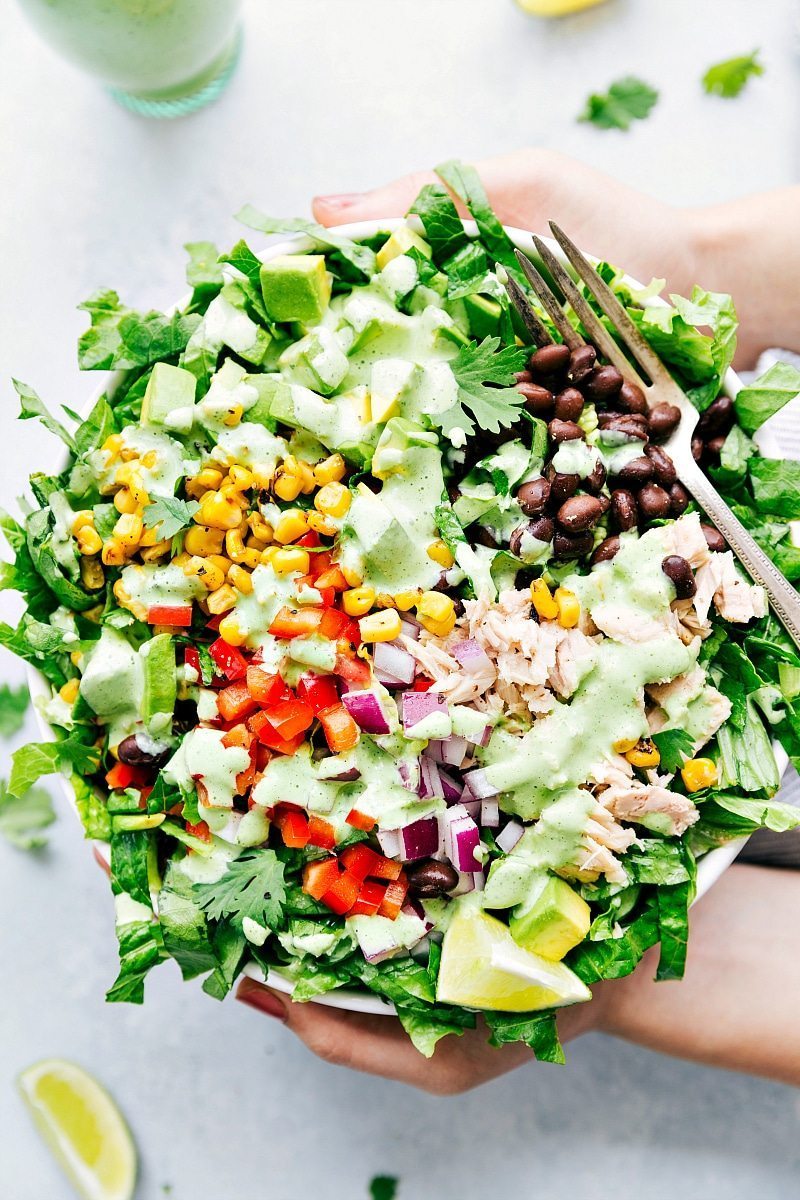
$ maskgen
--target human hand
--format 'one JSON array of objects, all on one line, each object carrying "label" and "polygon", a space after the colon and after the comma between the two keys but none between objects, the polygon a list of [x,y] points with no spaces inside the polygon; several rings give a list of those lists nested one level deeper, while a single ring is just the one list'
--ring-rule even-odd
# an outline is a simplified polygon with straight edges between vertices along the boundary
[{"label": "human hand", "polygon": [[[237,987],[236,998],[263,1013],[281,1020],[317,1057],[334,1064],[400,1081],[435,1095],[453,1095],[463,1093],[534,1060],[532,1051],[522,1043],[490,1047],[486,1028],[481,1021],[476,1029],[467,1031],[460,1037],[450,1035],[439,1041],[432,1059],[427,1059],[416,1050],[399,1022],[390,1016],[368,1015],[341,1010],[313,1002],[299,1003],[248,978],[243,978]],[[595,988],[595,997],[591,1002],[564,1009],[559,1015],[558,1024],[561,1041],[566,1042],[599,1026],[602,1012],[601,988]]]}]

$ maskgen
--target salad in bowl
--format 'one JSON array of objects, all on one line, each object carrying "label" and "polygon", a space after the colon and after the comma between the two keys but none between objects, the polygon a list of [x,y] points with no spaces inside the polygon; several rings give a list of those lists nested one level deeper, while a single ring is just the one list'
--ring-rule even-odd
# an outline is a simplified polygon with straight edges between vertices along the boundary
[{"label": "salad in bowl", "polygon": [[[60,471],[31,478],[35,507],[2,525],[16,557],[3,576],[28,602],[18,629],[0,626],[0,640],[36,668],[38,707],[54,738],[16,752],[9,788],[19,795],[44,773],[66,774],[88,837],[108,844],[121,967],[108,999],[141,1002],[148,970],[168,958],[220,999],[243,970],[267,973],[301,1000],[354,991],[395,1012],[422,1053],[484,1017],[493,1042],[526,1040],[540,1058],[561,1059],[554,1010],[590,998],[592,982],[630,973],[648,948],[660,942],[659,978],[680,978],[701,858],[761,827],[791,828],[799,814],[774,800],[785,755],[798,758],[800,659],[718,533],[695,508],[661,445],[680,417],[668,404],[655,408],[591,347],[531,346],[506,297],[503,272],[517,275],[514,247],[532,251],[527,235],[500,226],[470,168],[449,163],[439,173],[475,217],[464,223],[445,187],[424,186],[407,219],[337,232],[244,210],[242,220],[263,233],[294,236],[257,254],[242,240],[223,256],[207,242],[189,246],[191,295],[174,313],[134,312],[108,291],[85,302],[92,323],[78,346],[83,368],[116,371],[72,433],[49,415],[33,389],[18,383],[23,418],[40,417],[68,448]],[[777,407],[769,379],[740,391],[731,372],[736,320],[729,297],[700,290],[667,303],[605,263],[600,270],[701,412],[695,453],[785,574],[800,577],[779,461],[763,458],[751,434]]]}]

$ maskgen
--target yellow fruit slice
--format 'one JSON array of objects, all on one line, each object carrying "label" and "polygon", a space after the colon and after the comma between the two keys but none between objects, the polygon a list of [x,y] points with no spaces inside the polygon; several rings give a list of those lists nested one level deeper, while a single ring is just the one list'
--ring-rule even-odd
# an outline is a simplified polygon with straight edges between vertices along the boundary
[{"label": "yellow fruit slice", "polygon": [[604,1],[602,0],[517,0],[518,5],[524,10],[535,15],[548,17],[564,15],[594,6]]},{"label": "yellow fruit slice", "polygon": [[135,1186],[137,1166],[136,1151],[128,1128],[114,1101],[99,1083],[74,1063],[59,1059],[48,1059],[30,1066],[18,1076],[18,1087],[42,1136],[80,1196],[87,1200],[131,1200]]},{"label": "yellow fruit slice", "polygon": [[444,937],[437,986],[437,997],[439,1001],[471,1007],[513,1012],[527,1012],[589,1000],[592,993],[575,974],[562,963],[549,961],[517,945],[505,925],[482,911],[473,897],[464,897],[450,922]]}]

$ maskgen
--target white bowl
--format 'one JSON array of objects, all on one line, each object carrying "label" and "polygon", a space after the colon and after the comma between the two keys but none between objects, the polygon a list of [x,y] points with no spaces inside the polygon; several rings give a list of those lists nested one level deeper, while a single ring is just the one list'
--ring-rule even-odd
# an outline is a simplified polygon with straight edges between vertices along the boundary
[{"label": "white bowl", "polygon": [[[734,860],[748,839],[743,837],[709,852],[698,863],[696,901],[708,891]],[[379,1015],[393,1015],[395,1010],[392,1004],[368,992],[340,989],[314,998],[314,1002],[346,1010]],[[356,240],[363,239],[381,231],[392,230],[403,223],[401,217],[355,223],[338,227],[337,232]],[[284,993],[292,993],[295,983],[274,969],[265,974],[256,963],[248,963],[244,969],[244,974]],[[313,242],[302,234],[283,241],[271,243],[260,252],[263,260],[283,254],[304,252],[313,247]],[[125,376],[125,372],[117,371],[104,374],[102,384],[95,388],[85,410],[87,413],[102,394],[111,395]],[[506,227],[506,231],[516,247],[538,262],[538,256],[530,233],[513,227]],[[50,690],[46,680],[34,667],[28,666],[27,673],[32,699],[50,699]],[[724,381],[724,391],[733,398],[742,386],[742,382],[733,370],[729,368]],[[33,705],[43,740],[55,741],[55,733],[45,720],[38,707]],[[771,457],[779,457],[779,448],[770,437],[759,438],[761,452]],[[59,775],[61,784],[70,803],[77,813],[74,793],[69,779]],[[547,244],[568,269],[572,271],[559,246],[548,237]],[[776,745],[776,756],[782,774],[789,761],[782,747]],[[102,842],[94,842],[94,848],[104,860],[108,862],[108,845]],[[465,232],[473,238],[478,233],[474,221],[464,221]],[[423,232],[421,223],[414,217],[419,232]],[[653,303],[667,304],[658,297]],[[641,287],[638,281],[630,280],[635,287]]]}]

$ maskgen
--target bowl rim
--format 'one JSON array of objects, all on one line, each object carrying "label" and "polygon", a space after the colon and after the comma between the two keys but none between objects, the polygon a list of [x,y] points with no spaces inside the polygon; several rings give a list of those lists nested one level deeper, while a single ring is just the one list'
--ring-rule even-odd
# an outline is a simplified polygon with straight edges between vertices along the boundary
[{"label": "bowl rim", "polygon": [[[366,991],[343,988],[313,997],[313,1002],[335,1008],[372,1015],[396,1016],[394,1004]],[[743,837],[707,852],[698,862],[695,903],[714,885],[737,856],[749,838]],[[424,230],[418,217],[393,217],[351,223],[335,227],[337,233],[357,241],[384,231],[391,232],[402,224],[410,223],[421,234]],[[43,715],[37,701],[50,699],[50,689],[43,675],[30,664],[26,664],[26,675],[31,694],[36,721],[44,741],[56,741],[55,732]],[[313,239],[302,233],[290,237],[270,239],[255,251],[262,261],[284,254],[302,253],[316,246]],[[291,995],[297,982],[273,967],[266,971],[251,959],[244,965],[243,974],[280,992]],[[112,394],[128,373],[124,369],[102,373],[102,380],[92,391],[81,413],[87,413],[101,396]],[[504,226],[505,231],[518,249],[536,261],[540,262],[531,232],[512,226]],[[723,382],[723,392],[733,398],[744,384],[732,367],[727,369]],[[766,456],[777,456],[779,448],[771,436],[760,431],[755,437]],[[70,780],[60,772],[56,777],[77,817],[78,811],[75,794]],[[569,271],[574,274],[559,245],[551,237],[543,237],[544,241]],[[94,851],[105,862],[109,861],[108,842],[89,841]],[[782,747],[774,744],[781,777],[789,763]],[[475,221],[463,220],[464,230],[469,237],[477,237],[478,231]],[[635,287],[641,288],[639,281],[625,273],[623,277]],[[649,302],[664,307],[666,302],[659,294]],[[186,303],[190,293],[185,293],[170,312]]]}]

